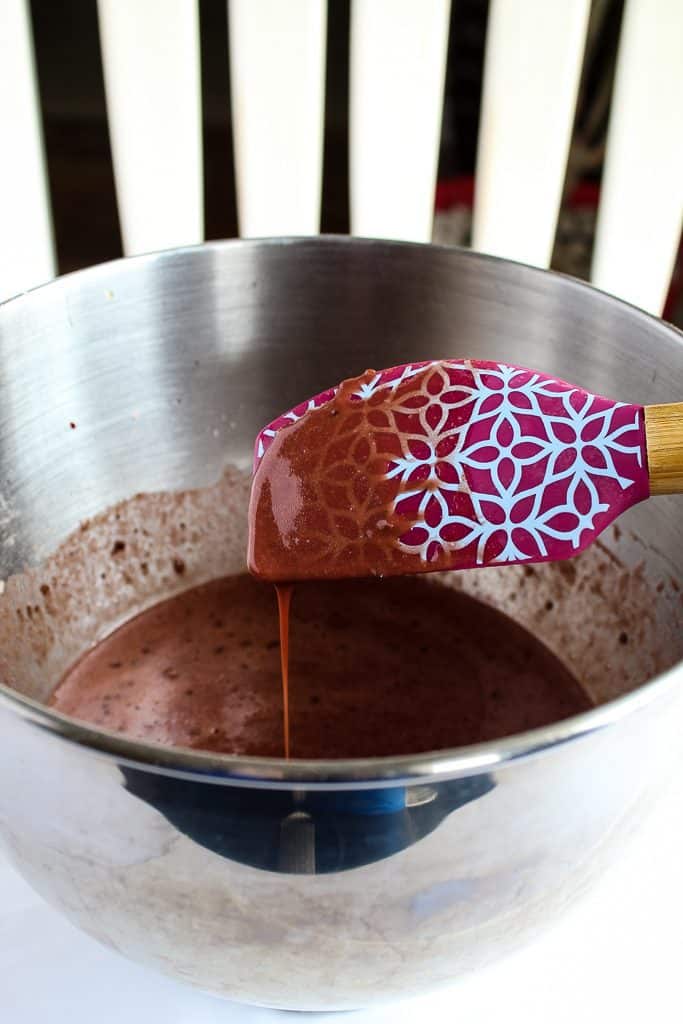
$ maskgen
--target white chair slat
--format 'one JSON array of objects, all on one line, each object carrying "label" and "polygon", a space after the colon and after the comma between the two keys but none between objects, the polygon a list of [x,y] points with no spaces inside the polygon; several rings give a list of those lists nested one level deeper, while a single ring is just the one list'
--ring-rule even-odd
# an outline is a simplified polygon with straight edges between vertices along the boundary
[{"label": "white chair slat", "polygon": [[34,63],[33,45],[27,0],[3,0],[0,4],[0,128],[2,140],[2,156],[0,160],[0,301],[51,278],[55,271],[55,264],[50,209]]},{"label": "white chair slat", "polygon": [[426,242],[431,239],[434,207],[434,197],[442,119],[443,95],[451,0],[352,0],[351,19],[350,91],[350,197],[352,234]]},{"label": "white chair slat", "polygon": [[683,215],[683,0],[627,0],[622,30],[609,129],[591,279],[599,287],[656,314],[662,312],[680,239]]},{"label": "white chair slat", "polygon": [[200,242],[203,238],[203,182],[198,0],[98,0],[100,30],[112,153],[124,252],[129,254]]},{"label": "white chair slat", "polygon": [[242,236],[310,235],[319,231],[322,178],[327,9],[327,0],[229,0],[229,28],[232,114],[239,230]]},{"label": "white chair slat", "polygon": [[491,0],[486,48],[483,96],[477,159],[473,243],[475,249],[545,267],[550,263],[563,187],[585,45],[590,0]]}]

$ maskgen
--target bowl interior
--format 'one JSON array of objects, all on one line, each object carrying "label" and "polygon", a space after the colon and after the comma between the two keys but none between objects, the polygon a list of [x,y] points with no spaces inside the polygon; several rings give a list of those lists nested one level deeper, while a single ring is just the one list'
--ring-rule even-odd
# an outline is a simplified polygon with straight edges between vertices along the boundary
[{"label": "bowl interior", "polygon": [[[500,359],[534,367],[618,399],[645,404],[679,399],[683,389],[683,346],[676,330],[570,279],[456,250],[356,240],[224,243],[121,261],[64,278],[0,308],[0,576],[7,581],[0,602],[0,679],[25,695],[43,702],[75,656],[131,614],[187,586],[244,569],[248,486],[253,440],[259,428],[281,410],[364,368],[437,357]],[[459,587],[502,609],[538,636],[573,669],[597,704],[634,689],[683,658],[682,601],[683,556],[675,527],[681,499],[667,496],[632,509],[585,554],[563,564],[493,569],[440,576],[435,584]]]}]

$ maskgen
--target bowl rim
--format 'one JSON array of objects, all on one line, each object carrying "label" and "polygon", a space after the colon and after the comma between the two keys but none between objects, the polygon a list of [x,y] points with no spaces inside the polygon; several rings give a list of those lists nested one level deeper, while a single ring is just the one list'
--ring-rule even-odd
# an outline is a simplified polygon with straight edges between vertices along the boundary
[{"label": "bowl rim", "polygon": [[[24,723],[85,752],[143,771],[218,784],[264,787],[292,788],[297,786],[351,789],[424,783],[467,776],[493,770],[543,754],[546,750],[592,735],[640,711],[669,694],[683,681],[683,660],[628,693],[559,722],[499,739],[471,745],[410,755],[355,759],[316,760],[252,757],[207,752],[137,740],[78,721],[21,694],[0,681],[0,709],[20,718]],[[549,276],[562,279],[567,287],[602,297],[607,303],[625,306],[634,317],[665,331],[683,347],[683,331],[621,299],[571,276],[460,247],[339,235],[216,240],[115,259],[63,275],[1,302],[0,315],[46,290],[60,288],[73,278],[96,277],[121,264],[148,264],[164,259],[189,256],[207,250],[262,247],[365,247],[457,253],[470,260],[512,266],[535,279]]]},{"label": "bowl rim", "polygon": [[209,783],[287,789],[298,788],[355,789],[424,784],[500,770],[510,765],[543,755],[546,751],[587,737],[615,725],[670,694],[683,683],[683,666],[679,663],[631,692],[589,710],[549,725],[499,739],[466,746],[399,756],[328,760],[270,758],[213,753],[137,740],[86,724],[47,707],[0,683],[0,707],[59,741],[122,766],[163,775]]}]

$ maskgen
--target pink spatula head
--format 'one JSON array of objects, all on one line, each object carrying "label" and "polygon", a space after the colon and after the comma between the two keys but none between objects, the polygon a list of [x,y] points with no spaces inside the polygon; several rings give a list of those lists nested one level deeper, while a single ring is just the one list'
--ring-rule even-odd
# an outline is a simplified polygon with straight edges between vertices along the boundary
[{"label": "pink spatula head", "polygon": [[267,426],[257,438],[250,515],[249,568],[258,576],[275,581],[372,575],[389,575],[565,559],[585,549],[621,512],[650,495],[644,407],[615,402],[535,371],[500,363],[445,359],[368,372],[299,405]]}]

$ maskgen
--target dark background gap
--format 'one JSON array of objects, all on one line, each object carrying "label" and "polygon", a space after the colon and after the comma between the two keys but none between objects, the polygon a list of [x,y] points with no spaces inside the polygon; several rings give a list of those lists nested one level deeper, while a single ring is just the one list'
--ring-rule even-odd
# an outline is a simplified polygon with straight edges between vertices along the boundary
[{"label": "dark background gap", "polygon": [[481,100],[486,32],[490,0],[452,0],[450,20],[438,177],[447,178],[474,174]]},{"label": "dark background gap", "polygon": [[350,0],[333,0],[328,6],[324,141],[321,219],[321,233],[348,233],[350,229],[349,196],[349,153],[347,123],[349,95],[349,70]]},{"label": "dark background gap", "polygon": [[107,123],[96,3],[92,0],[61,0],[57,4],[46,0],[30,0],[39,92],[43,116],[46,157],[59,271],[63,273],[123,255]]},{"label": "dark background gap", "polygon": [[201,82],[203,114],[204,202],[206,239],[217,239],[235,236],[238,232],[232,136],[230,117],[231,103],[229,65],[229,45],[227,3],[220,0],[199,0],[201,69]]}]

